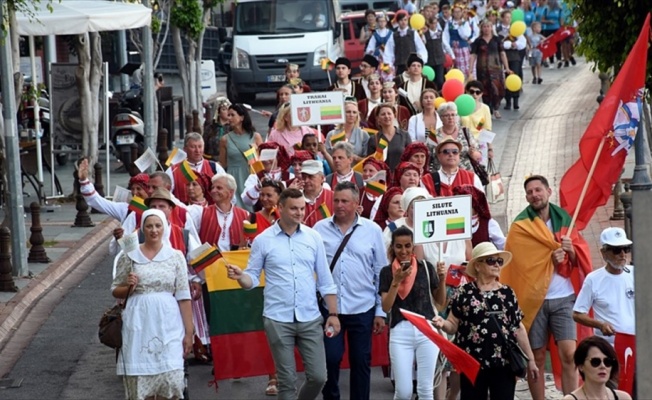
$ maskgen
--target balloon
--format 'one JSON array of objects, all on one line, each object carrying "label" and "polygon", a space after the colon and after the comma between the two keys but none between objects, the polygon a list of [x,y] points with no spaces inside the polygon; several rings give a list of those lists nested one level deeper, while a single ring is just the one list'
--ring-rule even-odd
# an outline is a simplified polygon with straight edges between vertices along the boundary
[{"label": "balloon", "polygon": [[458,80],[454,79],[450,79],[445,82],[442,87],[442,94],[444,98],[448,101],[454,101],[456,98],[464,93],[464,84]]},{"label": "balloon", "polygon": [[526,26],[525,22],[521,21],[516,21],[511,24],[509,33],[511,36],[516,37],[520,36],[524,34],[526,30]]},{"label": "balloon", "polygon": [[444,68],[447,69],[451,68],[453,65],[453,61],[452,57],[448,54],[445,54],[445,57]]},{"label": "balloon", "polygon": [[423,15],[419,14],[413,14],[410,18],[410,25],[412,29],[416,30],[420,30],[425,26],[426,22],[425,18]]},{"label": "balloon", "polygon": [[525,17],[524,15],[524,11],[520,9],[513,9],[511,13],[512,19],[511,17],[512,22],[520,21],[524,21]]},{"label": "balloon", "polygon": [[517,92],[521,89],[522,85],[522,81],[519,76],[515,74],[510,74],[505,80],[505,86],[508,90],[513,92]]},{"label": "balloon", "polygon": [[461,70],[454,68],[453,68],[445,75],[446,81],[451,80],[457,80],[463,83],[464,83],[465,79],[464,78],[464,74]]},{"label": "balloon", "polygon": [[462,94],[455,99],[455,103],[458,111],[458,115],[462,117],[472,114],[474,110],[476,105],[475,100],[471,95],[467,94]]},{"label": "balloon", "polygon": [[446,102],[446,99],[442,97],[437,97],[434,102],[435,109],[438,109],[442,104]]},{"label": "balloon", "polygon": [[431,66],[425,65],[422,70],[422,74],[426,76],[426,77],[429,81],[433,81],[435,77],[435,72],[433,68]]}]

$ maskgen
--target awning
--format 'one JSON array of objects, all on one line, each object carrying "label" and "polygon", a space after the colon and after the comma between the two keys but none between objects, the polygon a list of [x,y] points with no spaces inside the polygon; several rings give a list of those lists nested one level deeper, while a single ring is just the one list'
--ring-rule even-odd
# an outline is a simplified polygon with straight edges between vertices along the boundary
[{"label": "awning", "polygon": [[33,5],[39,8],[33,11],[33,15],[17,12],[17,31],[19,35],[24,36],[69,35],[83,34],[87,32],[114,31],[139,28],[150,24],[152,10],[140,4],[133,4],[114,1],[96,0],[63,0],[50,2],[53,11],[48,10],[44,3]]}]

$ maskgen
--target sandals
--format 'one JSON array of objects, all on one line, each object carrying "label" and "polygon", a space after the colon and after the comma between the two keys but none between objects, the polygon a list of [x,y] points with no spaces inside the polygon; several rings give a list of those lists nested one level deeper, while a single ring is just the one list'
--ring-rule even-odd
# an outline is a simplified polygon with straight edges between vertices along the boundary
[{"label": "sandals", "polygon": [[494,118],[499,119],[501,119],[501,115],[498,110],[495,110],[494,113]]},{"label": "sandals", "polygon": [[277,383],[277,379],[270,379],[267,386],[265,391],[265,395],[270,396],[276,396],[278,393]]}]

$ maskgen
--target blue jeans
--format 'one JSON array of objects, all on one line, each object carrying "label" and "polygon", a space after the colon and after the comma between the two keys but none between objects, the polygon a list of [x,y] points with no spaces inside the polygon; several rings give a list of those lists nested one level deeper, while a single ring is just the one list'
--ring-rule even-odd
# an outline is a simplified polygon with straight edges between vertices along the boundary
[{"label": "blue jeans", "polygon": [[[340,400],[339,380],[340,366],[343,357],[345,348],[344,343],[344,335],[346,335],[348,346],[348,352],[350,368],[350,399],[363,400],[370,398],[370,374],[371,352],[371,342],[375,312],[375,306],[366,312],[359,314],[339,315],[341,330],[340,334],[332,338],[325,337],[324,342],[326,355],[327,373],[327,381],[322,391],[324,400]],[[327,311],[323,308],[321,312],[327,316]]]}]

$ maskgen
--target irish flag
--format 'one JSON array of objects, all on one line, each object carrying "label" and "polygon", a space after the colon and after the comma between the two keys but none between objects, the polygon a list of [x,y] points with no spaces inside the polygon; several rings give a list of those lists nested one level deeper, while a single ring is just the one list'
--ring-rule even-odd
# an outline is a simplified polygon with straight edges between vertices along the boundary
[{"label": "irish flag", "polygon": [[450,218],[446,219],[446,235],[462,234],[466,233],[465,232],[465,217],[456,217],[454,218]]},{"label": "irish flag", "polygon": [[342,117],[342,108],[339,106],[321,106],[320,109],[320,116],[322,120],[334,120],[341,119]]}]

